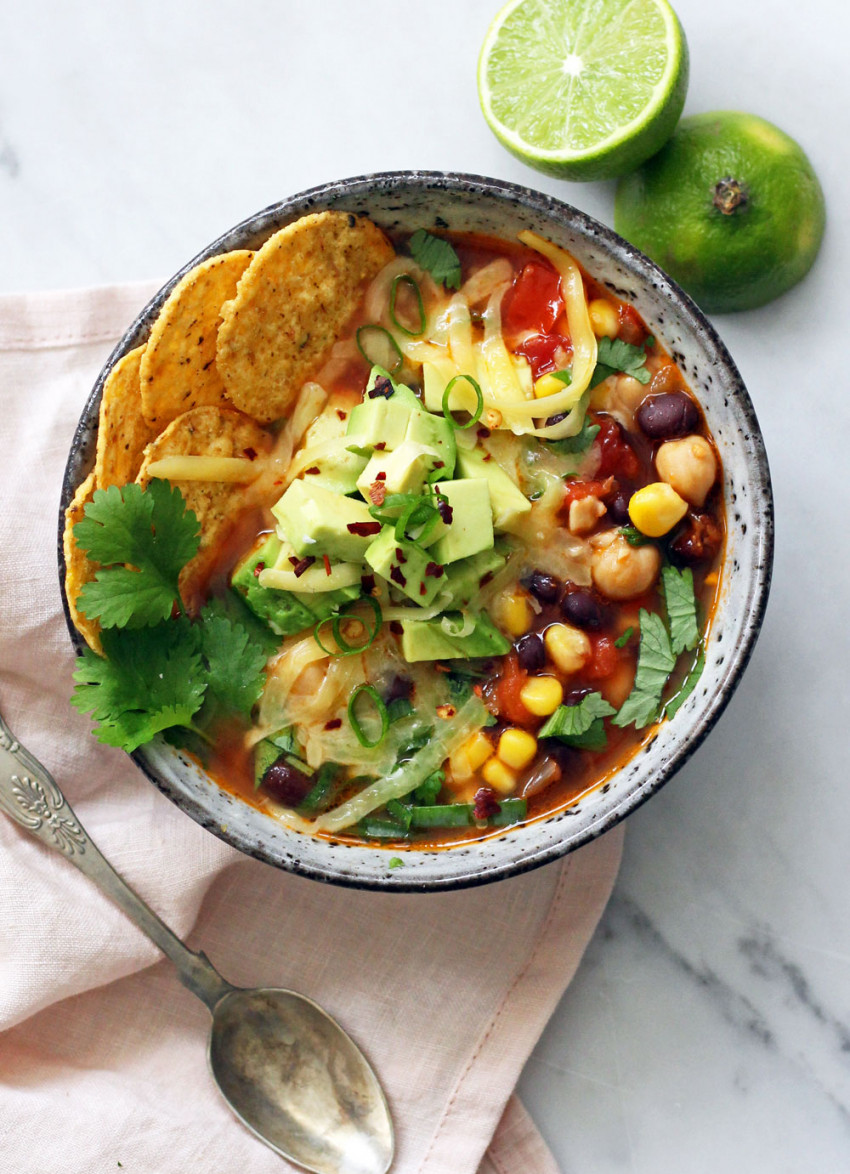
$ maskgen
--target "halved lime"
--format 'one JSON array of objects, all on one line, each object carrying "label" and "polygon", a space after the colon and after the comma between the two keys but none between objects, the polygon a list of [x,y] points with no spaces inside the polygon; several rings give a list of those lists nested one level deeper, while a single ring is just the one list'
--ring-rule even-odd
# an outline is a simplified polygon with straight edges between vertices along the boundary
[{"label": "halved lime", "polygon": [[688,77],[688,47],[680,23],[666,0],[511,0],[493,20],[481,50],[478,72],[479,97],[486,120],[503,145],[527,164],[553,175],[570,180],[596,180],[619,176],[636,167],[660,149],[673,132],[684,106]]}]

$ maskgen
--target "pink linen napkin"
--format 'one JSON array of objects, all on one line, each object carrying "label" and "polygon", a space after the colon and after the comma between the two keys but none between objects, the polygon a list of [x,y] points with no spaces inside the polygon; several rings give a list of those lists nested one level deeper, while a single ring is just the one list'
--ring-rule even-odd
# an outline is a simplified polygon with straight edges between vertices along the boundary
[{"label": "pink linen napkin", "polygon": [[[306,992],[341,1020],[370,1056],[387,1091],[397,1129],[397,1174],[554,1174],[552,1157],[512,1090],[528,1055],[576,969],[614,883],[623,839],[620,828],[557,864],[484,888],[432,895],[382,894],[332,888],[248,860],[202,829],[159,794],[123,754],[94,742],[88,720],[69,708],[73,657],[61,610],[55,555],[59,487],[74,427],[95,376],[117,338],[156,287],[137,285],[88,291],[0,298],[0,710],[19,739],[52,771],[95,841],[119,871],[179,934],[207,953],[228,980],[241,985],[282,985]],[[179,983],[156,949],[77,871],[0,815],[0,1174],[85,1174],[122,1168],[130,1174],[294,1170],[236,1123],[205,1070],[206,1010]]]}]

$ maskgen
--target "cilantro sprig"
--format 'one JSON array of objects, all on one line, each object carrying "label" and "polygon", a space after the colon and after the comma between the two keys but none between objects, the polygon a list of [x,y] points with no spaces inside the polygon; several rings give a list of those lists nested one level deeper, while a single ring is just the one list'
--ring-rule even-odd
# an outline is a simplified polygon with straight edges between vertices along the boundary
[{"label": "cilantro sprig", "polygon": [[636,675],[632,691],[612,721],[621,728],[633,722],[638,730],[656,721],[659,710],[663,689],[675,665],[676,657],[672,651],[670,638],[663,620],[659,615],[641,609],[639,614],[640,630],[641,634]]},{"label": "cilantro sprig", "polygon": [[612,339],[604,336],[598,340],[597,361],[590,384],[591,389],[613,374],[618,372],[630,375],[644,385],[650,383],[651,375],[646,366],[646,347],[652,344],[652,339],[647,339],[645,346],[635,346],[617,338]]},{"label": "cilantro sprig", "polygon": [[423,269],[430,273],[436,283],[445,285],[446,289],[460,289],[462,277],[461,263],[453,246],[445,239],[435,236],[423,229],[419,229],[410,237],[409,246],[414,260]]},{"label": "cilantro sprig", "polygon": [[699,633],[692,571],[688,567],[681,571],[668,564],[662,568],[662,582],[669,627],[672,650],[676,655],[686,650],[693,650],[699,641]]},{"label": "cilantro sprig", "polygon": [[160,733],[182,727],[209,742],[208,727],[223,715],[248,714],[262,692],[265,660],[271,650],[234,608],[217,599],[206,606],[195,624],[186,616],[178,589],[179,574],[199,549],[199,524],[178,490],[161,481],[153,481],[144,489],[136,485],[97,491],[75,530],[75,538],[92,559],[105,565],[82,590],[77,604],[87,616],[100,619],[103,658],[87,648],[76,663],[73,706],[95,719],[97,740],[131,752]]}]

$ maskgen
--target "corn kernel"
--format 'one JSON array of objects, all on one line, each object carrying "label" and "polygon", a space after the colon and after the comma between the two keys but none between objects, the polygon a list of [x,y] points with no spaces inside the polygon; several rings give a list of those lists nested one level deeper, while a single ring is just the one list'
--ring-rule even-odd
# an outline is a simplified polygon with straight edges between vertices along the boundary
[{"label": "corn kernel", "polygon": [[537,752],[537,739],[527,731],[516,728],[508,728],[500,736],[498,747],[498,756],[501,761],[515,770],[521,770],[530,764]]},{"label": "corn kernel", "polygon": [[531,677],[522,688],[520,692],[520,698],[524,706],[533,714],[537,716],[548,716],[556,710],[563,700],[563,689],[560,683],[555,677],[547,676]]},{"label": "corn kernel", "polygon": [[460,784],[472,778],[474,774],[464,747],[462,746],[454,750],[449,759],[450,776],[453,782]]},{"label": "corn kernel", "polygon": [[590,322],[594,333],[597,337],[606,336],[613,339],[617,334],[620,326],[618,312],[614,305],[605,298],[591,300],[588,306]]},{"label": "corn kernel", "polygon": [[538,378],[534,384],[534,392],[535,398],[544,398],[564,391],[570,385],[562,379],[557,378],[556,373],[548,373]]},{"label": "corn kernel", "polygon": [[512,592],[502,597],[497,607],[497,615],[499,623],[507,632],[511,636],[516,638],[525,634],[529,629],[533,621],[533,614],[530,603],[525,595],[516,592]]},{"label": "corn kernel", "polygon": [[496,756],[487,761],[482,770],[482,776],[489,786],[501,794],[509,794],[516,788],[517,777],[511,769]]},{"label": "corn kernel", "polygon": [[472,735],[462,746],[472,771],[477,771],[494,752],[492,742],[480,731]]},{"label": "corn kernel", "polygon": [[549,625],[544,634],[544,643],[549,656],[559,670],[566,675],[578,672],[590,657],[592,651],[590,641],[586,634],[578,628],[562,623]]},{"label": "corn kernel", "polygon": [[664,482],[656,482],[637,490],[630,498],[628,507],[629,517],[636,528],[649,537],[660,537],[669,532],[687,513],[687,502],[669,485]]}]

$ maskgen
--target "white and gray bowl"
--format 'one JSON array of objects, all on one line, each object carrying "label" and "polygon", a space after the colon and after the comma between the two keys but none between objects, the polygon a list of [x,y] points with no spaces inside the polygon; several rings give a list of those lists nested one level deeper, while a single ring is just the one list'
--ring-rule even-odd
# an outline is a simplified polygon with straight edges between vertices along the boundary
[{"label": "white and gray bowl", "polygon": [[[674,357],[703,406],[707,422],[722,457],[728,534],[719,600],[707,644],[705,667],[698,686],[671,721],[663,723],[643,748],[604,785],[563,810],[480,841],[437,850],[391,850],[334,843],[295,832],[222,790],[188,757],[159,739],[132,755],[140,768],[165,795],[203,826],[248,855],[321,881],[360,887],[404,891],[449,889],[494,881],[552,861],[606,832],[658,791],[697,749],[728,703],[750,658],[763,618],[770,585],[773,550],[773,504],[767,457],[751,400],[732,359],[714,329],[692,300],[654,263],[605,226],[572,207],[544,194],[496,180],[459,174],[408,171],[357,177],[315,188],[267,208],[225,233],[184,266],[158,293],[128,329],[107,362],[84,409],[71,448],[62,489],[60,535],[64,510],[93,464],[99,405],[104,379],[118,359],[145,340],[165,298],[184,273],[201,260],[238,248],[256,248],[277,230],[305,214],[328,209],[365,213],[388,231],[410,232],[420,227],[482,232],[511,239],[522,229],[532,229],[572,252],[583,266],[619,298],[632,304]],[[70,632],[78,649],[82,645],[64,603]],[[400,855],[405,867],[389,869],[390,858]],[[64,563],[59,539],[60,579],[64,583]]]}]

